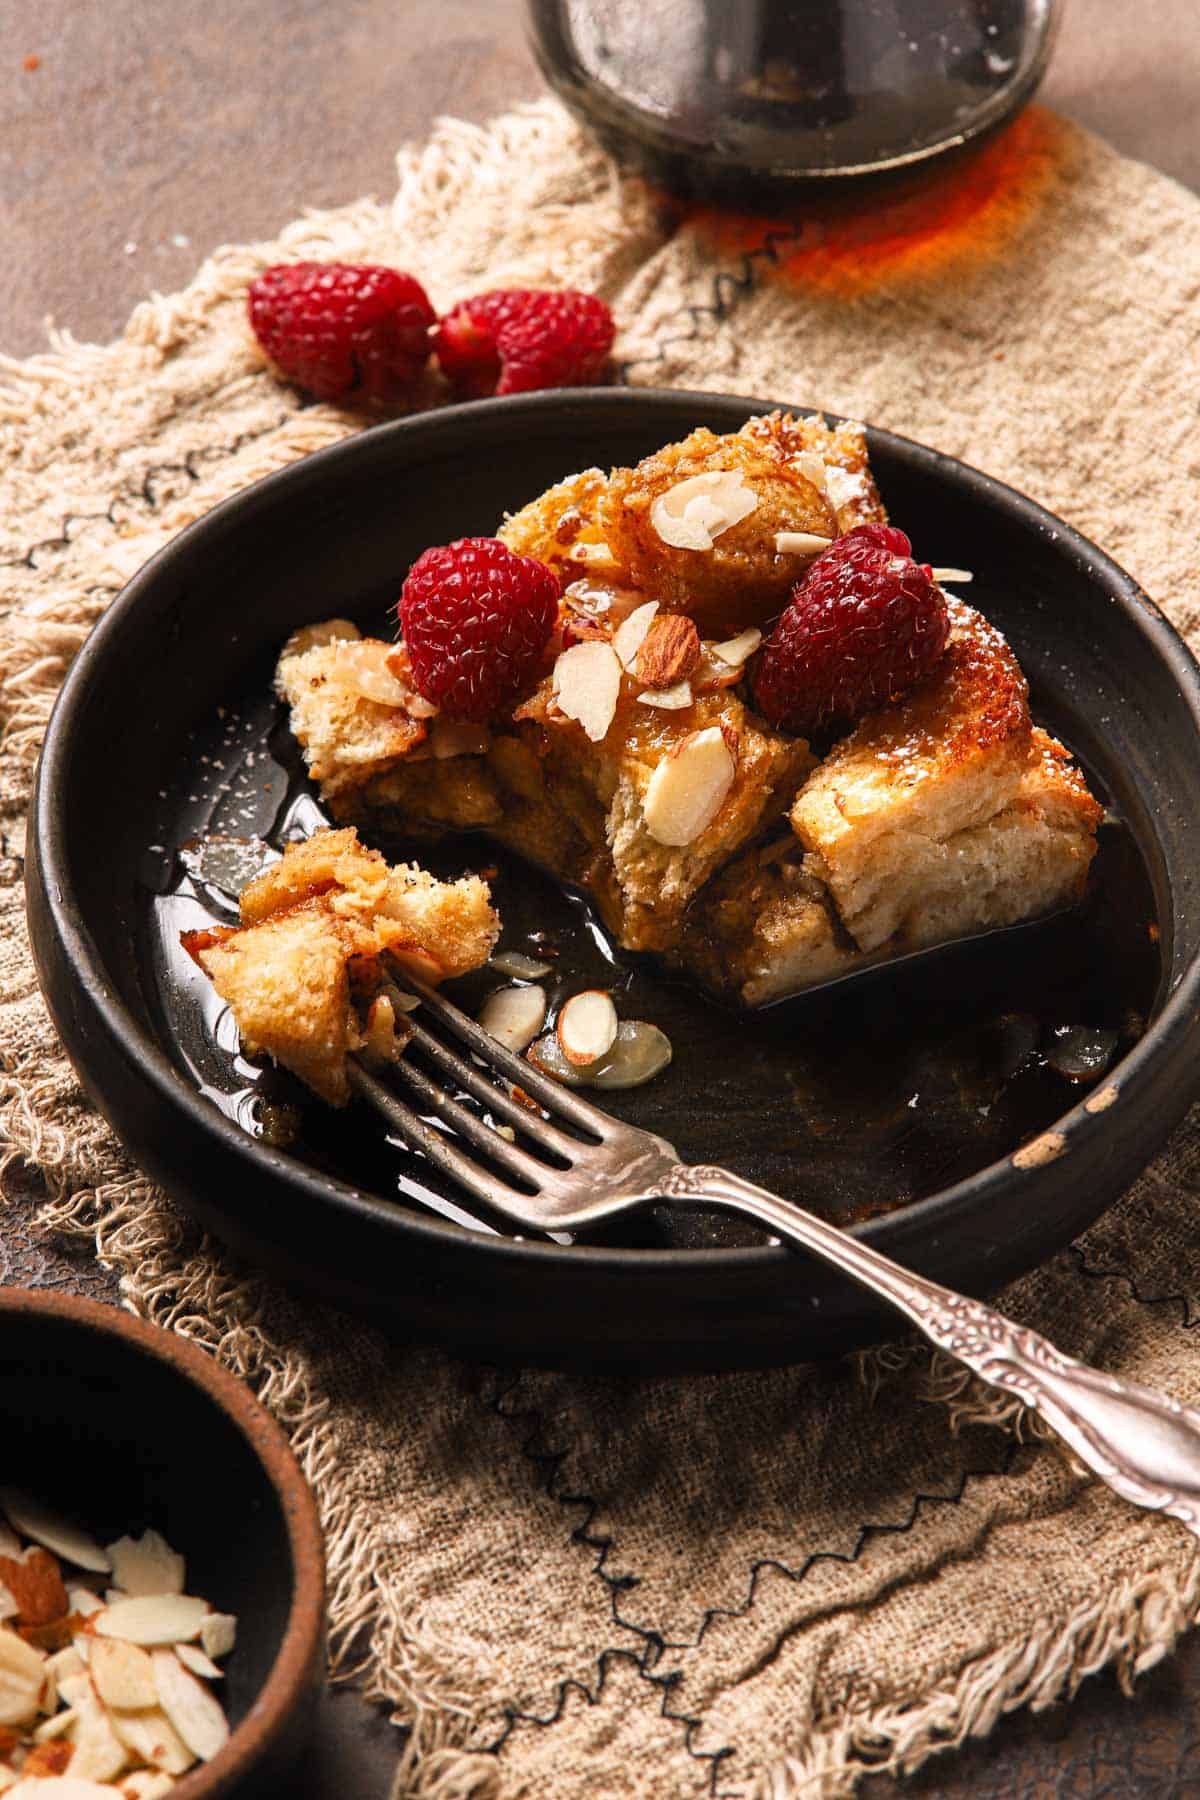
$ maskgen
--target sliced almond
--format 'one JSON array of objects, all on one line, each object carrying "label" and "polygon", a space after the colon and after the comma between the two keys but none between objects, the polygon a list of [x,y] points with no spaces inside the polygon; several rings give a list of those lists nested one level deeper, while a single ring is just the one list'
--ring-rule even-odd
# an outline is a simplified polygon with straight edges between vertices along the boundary
[{"label": "sliced almond", "polygon": [[2,1789],[8,1800],[114,1800],[114,1788],[98,1781],[68,1774],[52,1777],[22,1779],[12,1786]]},{"label": "sliced almond", "polygon": [[194,1764],[195,1756],[184,1743],[163,1711],[159,1708],[132,1712],[114,1712],[111,1716],[112,1728],[122,1745],[141,1761],[172,1775],[182,1774]]},{"label": "sliced almond", "polygon": [[76,1718],[69,1735],[75,1749],[71,1761],[72,1773],[80,1778],[105,1783],[125,1768],[129,1760],[126,1746],[116,1732],[111,1717],[89,1686],[86,1691],[81,1691],[74,1702]]},{"label": "sliced almond", "polygon": [[0,1520],[0,1556],[8,1556],[17,1557],[21,1555],[23,1548],[21,1540],[2,1518]]},{"label": "sliced almond", "polygon": [[673,1052],[671,1042],[659,1028],[643,1020],[621,1021],[616,1042],[600,1068],[588,1079],[596,1089],[623,1090],[640,1086],[652,1079],[671,1063]]},{"label": "sliced almond", "polygon": [[700,661],[701,645],[695,621],[683,614],[660,614],[653,621],[634,662],[634,675],[648,688],[655,691],[668,689],[687,679]]},{"label": "sliced almond", "polygon": [[185,1585],[185,1561],[156,1530],[148,1529],[138,1538],[125,1536],[106,1546],[112,1569],[114,1585],[133,1597],[162,1594],[181,1594]]},{"label": "sliced almond", "polygon": [[39,1546],[31,1546],[18,1558],[0,1557],[0,1581],[16,1605],[18,1622],[24,1626],[42,1626],[67,1617],[68,1601],[58,1562],[50,1552]]},{"label": "sliced almond", "polygon": [[838,511],[866,500],[869,490],[869,478],[864,470],[848,470],[836,464],[829,464],[826,468],[827,494],[830,501]]},{"label": "sliced almond", "polygon": [[616,1039],[619,1022],[610,994],[601,990],[587,990],[568,999],[559,1011],[556,1027],[557,1038],[564,1055],[574,1067],[586,1067],[605,1055]]},{"label": "sliced almond", "polygon": [[531,1046],[526,1054],[526,1059],[536,1068],[569,1087],[580,1087],[587,1084],[584,1071],[574,1066],[565,1056],[556,1033],[552,1031],[546,1033]]},{"label": "sliced almond", "polygon": [[56,1683],[85,1672],[85,1664],[76,1647],[72,1644],[48,1657],[45,1666],[46,1672],[52,1676]]},{"label": "sliced almond", "polygon": [[144,1709],[158,1704],[153,1663],[146,1651],[131,1643],[116,1639],[98,1638],[93,1647],[89,1665],[92,1681],[99,1697],[106,1706],[130,1710]]},{"label": "sliced almond", "polygon": [[634,662],[649,632],[658,612],[658,601],[649,601],[636,607],[612,634],[611,644],[623,666],[627,668]]},{"label": "sliced almond", "polygon": [[0,1626],[0,1726],[16,1726],[31,1723],[37,1714],[44,1681],[44,1666],[42,1656],[7,1626]]},{"label": "sliced almond", "polygon": [[947,582],[954,583],[970,583],[973,579],[973,572],[965,569],[950,567],[935,567],[931,570],[933,579],[939,585]]},{"label": "sliced almond", "polygon": [[34,1742],[40,1743],[52,1741],[70,1730],[77,1720],[78,1716],[74,1708],[69,1707],[64,1710],[59,1710],[41,1722],[33,1731]]},{"label": "sliced almond", "polygon": [[231,1652],[235,1646],[237,1621],[234,1615],[214,1612],[207,1614],[201,1624],[200,1641],[205,1652],[213,1658],[219,1658]]},{"label": "sliced almond", "polygon": [[775,534],[775,548],[778,554],[815,556],[829,547],[834,540],[819,534],[800,531],[780,531]]},{"label": "sliced almond", "polygon": [[730,667],[740,668],[758,648],[761,644],[763,635],[761,629],[751,626],[733,638],[710,646],[711,654]]},{"label": "sliced almond", "polygon": [[676,548],[710,551],[717,537],[755,512],[759,498],[746,483],[739,470],[706,472],[681,481],[654,499],[650,509],[650,522],[662,541]]},{"label": "sliced almond", "polygon": [[70,1611],[84,1618],[102,1608],[103,1602],[91,1589],[78,1585],[67,1586],[67,1598]]},{"label": "sliced almond", "polygon": [[419,944],[390,944],[387,953],[389,960],[412,977],[434,986],[440,984],[445,973],[440,963]]},{"label": "sliced almond", "polygon": [[156,1650],[153,1654],[153,1668],[161,1706],[180,1737],[190,1750],[203,1761],[210,1761],[230,1737],[229,1726],[221,1706],[208,1688],[183,1666],[172,1650]]},{"label": "sliced almond", "polygon": [[329,660],[328,676],[339,686],[370,702],[388,707],[405,708],[412,692],[411,688],[394,673],[388,662],[393,646],[378,639],[365,639],[357,641],[337,643]]},{"label": "sliced almond", "polygon": [[561,654],[555,663],[553,681],[555,695],[559,709],[567,716],[577,721],[592,742],[601,742],[612,724],[620,691],[622,668],[619,658],[611,645],[600,642],[589,642],[574,646]]},{"label": "sliced almond", "polygon": [[372,1000],[368,1009],[363,1035],[362,1051],[373,1064],[393,1063],[402,1052],[410,1034],[409,1028],[404,1025],[402,1035],[397,1032],[397,1016],[390,997],[387,993],[379,993]]},{"label": "sliced almond", "polygon": [[163,1645],[196,1640],[200,1635],[203,1621],[208,1611],[207,1602],[197,1597],[178,1595],[156,1595],[122,1599],[94,1615],[91,1628],[102,1637],[123,1639],[129,1643],[143,1645]]},{"label": "sliced almond", "polygon": [[742,678],[741,670],[726,663],[706,648],[699,666],[692,678],[692,687],[695,694],[721,690],[737,684]]},{"label": "sliced almond", "polygon": [[173,1777],[163,1771],[143,1769],[130,1772],[123,1777],[119,1790],[122,1800],[162,1800],[170,1794],[175,1784]]},{"label": "sliced almond", "polygon": [[174,1646],[174,1653],[184,1665],[195,1674],[210,1680],[223,1679],[224,1671],[196,1645],[184,1643]]},{"label": "sliced almond", "polygon": [[78,1567],[99,1572],[108,1572],[111,1566],[108,1556],[94,1538],[68,1519],[47,1507],[23,1489],[3,1486],[0,1490],[0,1505],[12,1526],[18,1531]]},{"label": "sliced almond", "polygon": [[791,465],[807,480],[815,487],[822,496],[828,497],[828,487],[827,468],[822,458],[814,452],[798,452],[791,460]]},{"label": "sliced almond", "polygon": [[489,961],[489,967],[501,973],[523,980],[534,981],[539,980],[552,972],[552,964],[514,951],[501,951],[493,954]]},{"label": "sliced almond", "polygon": [[655,841],[675,848],[693,843],[713,821],[729,793],[736,771],[735,760],[720,727],[713,725],[689,734],[653,770],[645,791],[643,809],[646,828]]},{"label": "sliced almond", "polygon": [[667,689],[641,692],[638,696],[639,703],[665,710],[682,710],[693,704],[694,697],[691,681],[684,680]]},{"label": "sliced almond", "polygon": [[311,649],[342,641],[353,641],[361,638],[360,629],[349,620],[335,618],[299,628],[288,638],[281,653],[280,661],[301,655]]},{"label": "sliced almond", "polygon": [[86,1671],[62,1677],[57,1684],[60,1698],[69,1706],[75,1707],[92,1692],[90,1679]]},{"label": "sliced almond", "polygon": [[538,986],[501,988],[488,997],[479,1013],[479,1022],[483,1029],[515,1054],[522,1054],[540,1031],[545,1020],[546,1002],[544,991]]}]

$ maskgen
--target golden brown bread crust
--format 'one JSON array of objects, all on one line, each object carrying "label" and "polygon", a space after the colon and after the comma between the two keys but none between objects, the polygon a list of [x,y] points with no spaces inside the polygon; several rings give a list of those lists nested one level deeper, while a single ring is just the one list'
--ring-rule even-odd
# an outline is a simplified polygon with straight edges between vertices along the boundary
[{"label": "golden brown bread crust", "polygon": [[[304,748],[310,772],[328,799],[358,786],[411,753],[426,738],[427,726],[401,708],[370,700],[338,680],[340,641],[310,643],[299,634],[287,645],[276,670],[276,689],[289,704],[292,731]],[[389,654],[395,646],[383,646]]]},{"label": "golden brown bread crust", "polygon": [[390,867],[380,853],[361,845],[353,829],[324,830],[286,848],[280,860],[248,884],[241,897],[242,928],[185,933],[182,940],[232,1009],[248,1053],[269,1055],[333,1105],[344,1105],[350,1096],[346,1057],[364,1045],[363,1027],[352,999],[356,990],[370,996],[384,977],[383,957],[392,958],[434,982],[478,966],[488,958],[500,931],[486,884],[476,876],[444,884],[413,864]]},{"label": "golden brown bread crust", "polygon": [[[694,616],[703,637],[727,637],[750,625],[761,625],[781,610],[791,589],[813,556],[778,553],[774,533],[784,530],[811,533],[828,539],[837,535],[837,520],[831,504],[810,480],[773,451],[741,433],[720,437],[701,427],[680,443],[668,446],[629,469],[614,469],[600,500],[602,534],[619,568],[627,572],[631,583],[672,610]],[[653,502],[683,480],[718,471],[738,471],[758,495],[758,505],[748,517],[719,534],[711,551],[680,549],[664,543],[650,520]]]},{"label": "golden brown bread crust", "polygon": [[600,514],[609,479],[597,468],[590,468],[551,487],[516,513],[506,517],[495,535],[515,553],[535,558],[553,568],[565,586],[592,568],[610,576],[618,572],[604,540]]},{"label": "golden brown bread crust", "polygon": [[1006,641],[981,616],[958,601],[950,601],[951,635],[946,653],[932,673],[905,697],[872,713],[832,749],[803,787],[790,812],[793,829],[809,854],[809,868],[829,887],[843,923],[863,949],[876,949],[894,934],[920,879],[929,844],[986,821],[1012,800],[1033,752],[1026,682]]},{"label": "golden brown bread crust", "polygon": [[[753,835],[780,813],[812,759],[806,741],[773,731],[730,689],[696,695],[691,706],[670,712],[637,704],[634,685],[623,694],[607,736],[598,744],[591,743],[580,726],[557,710],[548,681],[517,711],[524,739],[544,767],[544,803],[558,808],[574,819],[592,820],[590,881],[598,881],[604,920],[628,949],[665,950],[679,939],[687,906],[704,883]],[[652,771],[693,733],[718,724],[735,752],[734,784],[710,824],[686,847],[660,844],[646,828],[643,803]],[[607,880],[598,874],[606,859],[612,867]],[[507,821],[497,834],[510,842]],[[579,879],[560,867],[567,879]]]},{"label": "golden brown bread crust", "polygon": [[707,886],[687,920],[685,930],[669,960],[709,988],[747,1006],[757,1006],[843,972],[855,962],[857,952],[841,930],[825,887],[807,872],[795,841],[776,841],[764,846],[750,846],[733,859]]},{"label": "golden brown bread crust", "polygon": [[777,411],[750,419],[740,433],[788,463],[816,456],[825,464],[825,492],[836,514],[839,533],[867,523],[887,524],[887,514],[870,469],[864,428],[856,421],[843,421],[832,427],[819,415],[792,415]]}]

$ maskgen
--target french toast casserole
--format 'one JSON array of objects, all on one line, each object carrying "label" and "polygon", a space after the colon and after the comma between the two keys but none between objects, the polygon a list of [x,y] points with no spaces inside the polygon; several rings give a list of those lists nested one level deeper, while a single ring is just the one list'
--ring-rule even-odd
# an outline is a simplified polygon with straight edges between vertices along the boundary
[{"label": "french toast casserole", "polygon": [[[1025,678],[1002,634],[940,584],[955,575],[911,562],[903,534],[888,527],[859,426],[773,413],[723,437],[701,429],[630,468],[574,474],[499,523],[495,540],[463,540],[538,576],[546,627],[482,701],[430,674],[427,620],[412,608],[437,590],[413,582],[430,556],[453,559],[463,545],[425,554],[406,583],[401,642],[366,636],[340,618],[300,630],[282,649],[275,680],[310,775],[336,822],[372,833],[480,830],[587,893],[619,946],[651,953],[729,1001],[757,1007],[844,971],[865,957],[904,951],[1055,910],[1082,895],[1102,811],[1066,750],[1032,721]],[[829,639],[787,635],[801,600],[841,605],[849,569],[868,610],[903,589],[924,638],[835,646],[845,666],[824,701],[800,694]]]}]

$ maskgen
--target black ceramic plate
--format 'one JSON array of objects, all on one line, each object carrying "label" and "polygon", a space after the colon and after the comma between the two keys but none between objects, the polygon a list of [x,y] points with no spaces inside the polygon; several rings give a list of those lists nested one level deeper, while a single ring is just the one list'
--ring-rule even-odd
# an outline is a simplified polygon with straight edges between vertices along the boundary
[{"label": "black ceramic plate", "polygon": [[[489,1353],[589,1365],[714,1366],[788,1360],[887,1333],[892,1318],[846,1282],[706,1217],[645,1216],[615,1240],[568,1245],[516,1241],[414,1206],[422,1164],[383,1141],[370,1114],[330,1114],[240,1059],[226,1019],[216,1030],[204,983],[176,953],[177,930],[220,907],[219,893],[181,875],[178,846],[212,831],[275,835],[310,827],[317,813],[269,690],[275,651],[295,626],[336,613],[380,623],[413,556],[428,544],[494,529],[499,516],[579,466],[628,462],[702,423],[729,430],[762,405],[710,395],[604,390],[462,406],[369,431],[248,489],[183,534],[130,583],[81,652],[59,700],[43,750],[30,843],[29,908],[39,968],[56,1022],[89,1090],[142,1163],[219,1235],[284,1277],[418,1333]],[[1131,580],[1076,533],[1009,489],[930,450],[873,430],[872,463],[892,514],[928,559],[977,571],[970,598],[1006,632],[1030,677],[1037,714],[1069,741],[1112,810],[1087,908],[1036,936],[957,957],[944,979],[918,967],[855,993],[739,1017],[611,952],[574,901],[477,841],[420,847],[436,869],[495,862],[508,945],[540,927],[557,937],[566,984],[599,973],[622,989],[621,1011],[662,1023],[676,1046],[672,1070],[612,1108],[669,1136],[690,1159],[720,1161],[846,1222],[921,1271],[977,1293],[1036,1263],[1088,1223],[1147,1161],[1196,1092],[1200,970],[1200,678],[1184,647]],[[1075,1085],[1053,1067],[1064,1031],[1108,1032],[1115,1059],[1098,1083]],[[300,1140],[287,1152],[256,1138],[266,1115],[301,1102]],[[1053,1125],[1059,1155],[1013,1159],[1013,1151]]]}]

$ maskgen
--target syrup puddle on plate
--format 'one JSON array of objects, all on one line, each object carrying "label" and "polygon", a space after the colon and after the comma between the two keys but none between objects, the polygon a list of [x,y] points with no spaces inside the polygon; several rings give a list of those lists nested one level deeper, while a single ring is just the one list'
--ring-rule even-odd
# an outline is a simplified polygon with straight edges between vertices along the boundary
[{"label": "syrup puddle on plate", "polygon": [[[609,1111],[672,1141],[686,1160],[720,1163],[843,1224],[891,1210],[965,1178],[1039,1133],[1078,1102],[1142,1033],[1159,989],[1160,966],[1150,881],[1129,829],[1116,819],[1104,825],[1085,905],[1026,938],[925,967],[826,996],[801,996],[757,1014],[732,1011],[641,958],[618,953],[584,899],[479,836],[376,840],[391,861],[418,859],[443,878],[494,866],[493,893],[505,925],[500,945],[552,963],[544,983],[551,1006],[583,987],[609,987],[622,1017],[650,1019],[668,1034],[675,1054],[669,1069],[642,1088],[601,1097]],[[245,1130],[286,1147],[300,1162],[416,1211],[428,1207],[473,1230],[487,1230],[419,1155],[388,1139],[373,1113],[357,1105],[335,1112],[285,1073],[242,1056],[229,1011],[178,942],[181,930],[237,919],[233,892],[253,867],[255,852],[207,840],[265,839],[274,851],[325,823],[273,701],[261,696],[240,709],[225,709],[195,735],[175,782],[163,789],[143,872],[142,959],[164,1042],[189,1080]],[[614,1223],[592,1240],[652,1247],[715,1247],[763,1241],[756,1228],[711,1212],[649,1210]],[[447,991],[469,1013],[509,977],[485,969],[450,985]]]}]

